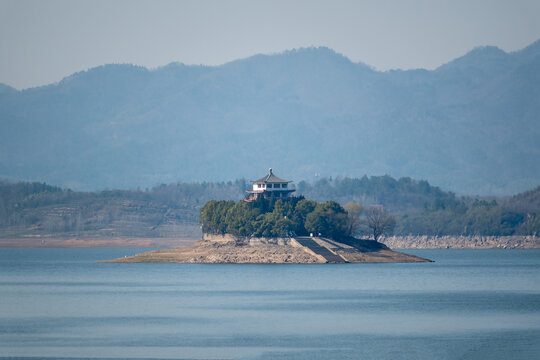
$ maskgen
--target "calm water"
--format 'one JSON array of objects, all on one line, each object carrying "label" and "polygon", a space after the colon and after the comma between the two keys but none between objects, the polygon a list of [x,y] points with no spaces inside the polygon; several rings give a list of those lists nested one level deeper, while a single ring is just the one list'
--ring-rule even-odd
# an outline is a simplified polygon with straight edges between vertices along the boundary
[{"label": "calm water", "polygon": [[34,358],[263,359],[540,359],[540,250],[420,250],[408,252],[435,260],[435,263],[403,264],[269,265],[129,264],[101,264],[94,261],[129,255],[141,251],[136,249],[0,249],[0,358]]}]

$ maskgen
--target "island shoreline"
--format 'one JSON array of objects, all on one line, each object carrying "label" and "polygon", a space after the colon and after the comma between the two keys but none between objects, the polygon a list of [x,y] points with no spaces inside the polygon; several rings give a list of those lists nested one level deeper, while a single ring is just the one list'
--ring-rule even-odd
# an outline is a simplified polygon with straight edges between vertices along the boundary
[{"label": "island shoreline", "polygon": [[391,250],[385,245],[375,241],[350,238],[339,242],[331,239],[316,237],[273,238],[239,237],[228,234],[220,235],[205,234],[204,238],[191,245],[178,248],[154,250],[137,254],[127,257],[102,261],[106,263],[207,263],[222,264],[226,263],[265,264],[279,264],[288,263],[292,264],[355,263],[378,263],[431,262],[431,260]]}]

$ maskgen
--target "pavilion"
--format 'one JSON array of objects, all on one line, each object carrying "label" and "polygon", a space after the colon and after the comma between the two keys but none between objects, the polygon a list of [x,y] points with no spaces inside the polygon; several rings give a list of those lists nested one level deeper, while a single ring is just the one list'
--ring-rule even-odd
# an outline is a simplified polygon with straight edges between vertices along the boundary
[{"label": "pavilion", "polygon": [[280,178],[273,174],[272,169],[270,167],[268,174],[263,177],[259,179],[254,181],[250,181],[253,185],[252,190],[245,190],[248,194],[245,200],[249,202],[253,201],[262,196],[266,199],[271,197],[280,198],[284,198],[288,197],[291,193],[295,191],[294,187],[291,183],[293,182],[289,180],[284,180]]}]

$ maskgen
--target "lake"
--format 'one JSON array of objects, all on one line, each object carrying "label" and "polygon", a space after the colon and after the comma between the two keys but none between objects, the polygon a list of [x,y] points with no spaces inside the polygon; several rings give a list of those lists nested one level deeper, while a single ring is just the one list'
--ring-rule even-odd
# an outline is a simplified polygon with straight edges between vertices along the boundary
[{"label": "lake", "polygon": [[540,250],[409,250],[405,252],[435,260],[431,263],[391,264],[242,265],[190,264],[103,264],[96,261],[132,255],[144,249],[0,249],[0,359],[26,358],[101,359],[516,359],[540,358]]}]

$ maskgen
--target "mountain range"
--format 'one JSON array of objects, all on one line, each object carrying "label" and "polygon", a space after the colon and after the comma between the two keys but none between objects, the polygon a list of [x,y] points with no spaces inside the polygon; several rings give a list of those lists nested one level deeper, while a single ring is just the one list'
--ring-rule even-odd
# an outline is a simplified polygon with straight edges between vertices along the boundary
[{"label": "mountain range", "polygon": [[256,179],[265,174],[270,166],[281,177],[298,181],[324,176],[392,175],[426,179],[431,183],[461,194],[499,195],[514,194],[537,186],[540,182],[540,46],[539,40],[520,51],[508,53],[492,46],[480,47],[434,70],[396,70],[380,72],[362,63],[356,63],[328,48],[304,48],[271,55],[257,55],[218,66],[191,66],[175,63],[152,70],[138,66],[122,64],[104,65],[71,75],[54,84],[20,91],[0,83],[0,177],[45,182],[80,190],[147,187],[178,181],[225,181],[238,178]]}]

